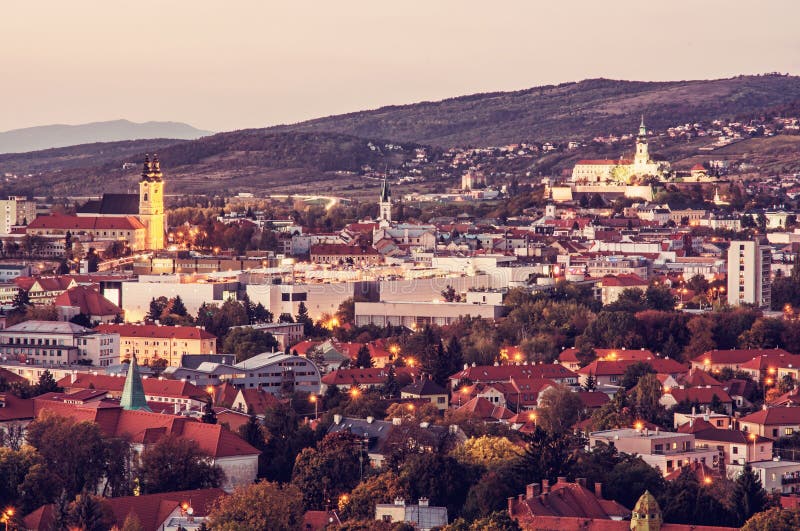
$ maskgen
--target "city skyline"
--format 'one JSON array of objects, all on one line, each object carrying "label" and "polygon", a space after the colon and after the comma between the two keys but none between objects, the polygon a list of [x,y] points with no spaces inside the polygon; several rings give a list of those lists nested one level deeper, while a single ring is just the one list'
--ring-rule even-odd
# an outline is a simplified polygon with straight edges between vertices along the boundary
[{"label": "city skyline", "polygon": [[717,2],[646,5],[625,0],[613,9],[591,2],[576,2],[568,6],[541,6],[508,1],[489,9],[477,2],[405,3],[403,11],[356,2],[315,6],[313,11],[303,7],[245,2],[223,12],[212,2],[194,2],[192,8],[148,2],[113,4],[90,2],[77,7],[51,3],[48,8],[19,4],[8,6],[0,38],[8,71],[15,72],[5,90],[5,112],[0,115],[0,131],[56,123],[74,124],[123,118],[139,122],[151,120],[183,121],[200,128],[219,131],[290,123],[328,115],[475,93],[512,90],[598,77],[654,81],[715,78],[769,72],[800,73],[799,39],[791,23],[800,12],[799,5],[782,1],[763,6]]}]

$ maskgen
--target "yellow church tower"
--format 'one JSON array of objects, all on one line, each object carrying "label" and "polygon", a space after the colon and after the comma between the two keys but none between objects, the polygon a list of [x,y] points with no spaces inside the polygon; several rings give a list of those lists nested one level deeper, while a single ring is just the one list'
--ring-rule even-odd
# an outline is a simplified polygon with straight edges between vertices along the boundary
[{"label": "yellow church tower", "polygon": [[648,490],[640,496],[632,512],[630,527],[631,531],[660,531],[661,529],[663,520],[661,510],[658,503],[654,497]]},{"label": "yellow church tower", "polygon": [[163,192],[164,181],[157,155],[154,155],[153,161],[146,157],[139,185],[139,218],[146,228],[145,247],[149,250],[158,250],[164,248],[165,240],[165,222]]}]

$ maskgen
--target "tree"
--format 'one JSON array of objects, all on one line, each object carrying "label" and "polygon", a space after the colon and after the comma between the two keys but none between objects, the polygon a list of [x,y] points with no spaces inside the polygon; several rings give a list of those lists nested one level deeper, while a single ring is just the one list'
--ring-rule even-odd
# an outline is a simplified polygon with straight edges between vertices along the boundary
[{"label": "tree", "polygon": [[146,531],[137,515],[132,511],[126,518],[120,531]]},{"label": "tree", "polygon": [[172,435],[168,435],[149,447],[145,448],[141,455],[141,464],[138,470],[139,481],[143,493],[154,493],[217,487],[222,483],[224,476],[220,467],[209,464],[207,455],[202,452],[195,441]]},{"label": "tree", "polygon": [[211,529],[222,531],[250,530],[255,531],[293,531],[300,528],[303,520],[303,509],[302,494],[296,486],[289,484],[283,485],[273,482],[261,481],[254,484],[236,488],[230,496],[219,497],[212,505],[208,516]]},{"label": "tree", "polygon": [[624,454],[608,473],[603,482],[603,492],[606,499],[613,499],[629,508],[633,508],[641,495],[647,490],[654,492],[662,492],[665,487],[665,482],[659,470],[647,464],[639,457]]},{"label": "tree", "polygon": [[596,390],[597,386],[597,382],[595,377],[590,371],[582,387],[586,391],[590,392]]},{"label": "tree", "polygon": [[436,406],[428,402],[419,405],[415,405],[411,403],[405,403],[397,402],[390,405],[387,409],[385,419],[390,420],[397,418],[410,418],[417,424],[423,422],[434,423],[441,418],[439,410]]},{"label": "tree", "polygon": [[[263,451],[261,465],[261,474],[269,480],[287,482],[291,479],[296,458],[302,449],[313,445],[315,441],[314,434],[307,425],[300,425],[298,413],[286,403],[281,403],[269,408],[264,411],[263,427],[266,444]],[[327,407],[329,403],[329,395],[327,391],[324,400]]]},{"label": "tree", "polygon": [[27,442],[38,451],[57,491],[64,490],[69,498],[71,499],[84,490],[94,491],[105,472],[104,445],[98,424],[90,422],[76,423],[71,419],[54,415],[49,415],[40,418],[27,426]]},{"label": "tree", "polygon": [[303,494],[303,504],[306,510],[315,509],[323,509],[328,501],[336,498],[341,494],[349,491],[359,482],[361,471],[361,454],[358,437],[348,432],[338,432],[327,435],[315,448],[304,448],[297,457],[292,475],[292,482]]},{"label": "tree", "polygon": [[38,395],[51,392],[60,392],[64,390],[58,386],[55,379],[52,374],[49,370],[45,370],[40,374],[37,385],[35,387],[35,393]]},{"label": "tree", "polygon": [[661,384],[655,374],[647,372],[640,377],[636,386],[631,390],[629,402],[633,408],[636,415],[640,418],[653,423],[662,424],[669,421],[665,417],[667,413],[665,409],[660,403],[660,399],[663,393],[663,389]]},{"label": "tree", "polygon": [[400,386],[396,378],[396,372],[394,364],[389,364],[387,371],[387,376],[386,381],[382,387],[381,391],[384,396],[395,398],[400,396]]},{"label": "tree", "polygon": [[294,323],[295,321],[293,317],[289,313],[285,312],[284,312],[279,315],[278,322],[281,323]]},{"label": "tree", "polygon": [[32,304],[30,300],[28,291],[23,289],[19,289],[12,300],[13,312],[24,314],[25,312]]},{"label": "tree", "polygon": [[646,304],[649,309],[664,311],[672,311],[675,307],[675,299],[669,287],[665,285],[650,284],[646,290],[644,295]]},{"label": "tree", "polygon": [[399,468],[397,472],[402,484],[413,500],[422,497],[428,497],[431,505],[446,506],[448,510],[448,515],[458,516],[463,508],[473,475],[472,471],[453,458],[439,453],[424,452],[409,454]]},{"label": "tree", "polygon": [[626,389],[631,389],[638,383],[640,378],[646,374],[655,374],[655,370],[649,362],[639,361],[628,366],[620,382],[621,386]]},{"label": "tree", "polygon": [[767,497],[762,485],[760,478],[754,472],[749,464],[745,464],[742,472],[735,480],[734,496],[740,522],[743,523],[748,520],[751,516],[764,510],[767,506]]},{"label": "tree", "polygon": [[491,470],[501,466],[510,464],[517,461],[524,452],[524,448],[510,441],[507,437],[483,435],[479,437],[471,437],[452,451],[451,455],[464,465],[479,467],[485,470]]},{"label": "tree", "polygon": [[217,419],[216,414],[214,410],[212,400],[209,395],[203,408],[203,414],[201,417],[201,422],[208,424],[217,424]]},{"label": "tree", "polygon": [[363,344],[358,350],[356,359],[355,363],[356,367],[361,368],[369,368],[373,367],[373,360],[372,360],[369,348],[367,344]]},{"label": "tree", "polygon": [[788,509],[780,507],[774,507],[765,511],[754,514],[744,525],[740,531],[794,531],[800,528],[800,509]]},{"label": "tree", "polygon": [[571,434],[558,434],[544,430],[537,424],[533,433],[523,435],[523,439],[526,443],[525,452],[514,467],[517,483],[523,485],[540,482],[543,478],[555,483],[557,476],[564,476],[571,466],[573,461],[572,452],[573,447],[578,443]]},{"label": "tree", "polygon": [[163,296],[156,298],[151,298],[149,305],[149,310],[145,318],[150,321],[155,321],[160,319],[163,313],[169,302],[167,298]]},{"label": "tree", "polygon": [[567,432],[578,419],[583,408],[583,404],[579,397],[566,386],[549,387],[542,393],[537,411],[537,425],[552,433],[559,434]]},{"label": "tree", "polygon": [[377,503],[392,503],[397,497],[405,499],[409,498],[409,494],[404,487],[400,479],[394,471],[389,470],[380,474],[369,477],[360,483],[350,492],[348,497],[340,502],[341,519],[373,519],[375,514],[375,507]]},{"label": "tree", "polygon": [[223,352],[234,354],[238,363],[262,353],[275,351],[280,346],[278,342],[272,334],[263,330],[249,327],[232,328],[226,335],[222,344]]},{"label": "tree", "polygon": [[313,320],[309,316],[307,308],[304,302],[301,301],[298,307],[298,312],[296,316],[295,322],[303,324],[304,328],[304,335],[309,336],[313,335],[314,331],[314,327]]},{"label": "tree", "polygon": [[274,317],[272,312],[266,309],[263,304],[260,302],[254,306],[253,311],[253,323],[271,323]]},{"label": "tree", "polygon": [[100,260],[100,258],[96,251],[94,247],[89,247],[86,257],[87,263],[87,268],[89,273],[93,273],[98,271]]},{"label": "tree", "polygon": [[83,531],[106,531],[110,528],[113,521],[113,516],[110,508],[102,498],[83,493],[77,496],[74,502],[70,504],[69,508],[68,519],[71,525]]},{"label": "tree", "polygon": [[169,313],[184,317],[188,316],[188,312],[186,307],[181,298],[180,295],[176,295],[170,302]]}]

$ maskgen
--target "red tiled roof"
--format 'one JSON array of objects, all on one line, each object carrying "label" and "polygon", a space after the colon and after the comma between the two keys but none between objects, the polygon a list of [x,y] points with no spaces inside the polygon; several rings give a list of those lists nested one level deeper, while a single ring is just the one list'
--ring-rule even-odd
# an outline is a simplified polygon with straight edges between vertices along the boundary
[{"label": "red tiled roof", "polygon": [[348,256],[370,256],[379,255],[378,251],[371,247],[342,244],[315,244],[310,246],[310,255],[325,255]]},{"label": "red tiled roof", "polygon": [[621,159],[617,160],[611,159],[582,159],[577,161],[576,165],[628,165],[632,164],[632,161],[628,159]]},{"label": "red tiled roof", "polygon": [[543,378],[557,380],[561,379],[578,378],[574,372],[558,364],[520,365],[501,365],[468,367],[449,377],[452,380],[459,380],[468,379],[473,382],[498,382],[507,381],[512,378],[517,379]]},{"label": "red tiled roof", "polygon": [[[644,361],[640,360],[627,359],[629,360],[608,361],[596,360],[582,368],[578,369],[578,373],[584,375],[592,374],[598,376],[623,375],[629,366]],[[688,367],[674,360],[666,358],[654,358],[643,362],[650,364],[657,373],[662,374],[679,374],[688,372]]]},{"label": "red tiled roof", "polygon": [[[187,381],[162,378],[143,378],[144,393],[149,396],[160,396],[178,398],[192,398],[200,400],[205,400],[207,393],[202,389]],[[113,392],[122,392],[126,377],[85,373],[78,373],[75,377],[75,382],[72,381],[72,376],[68,375],[57,381],[59,387],[72,390],[83,389],[102,389]]]},{"label": "red tiled roof", "polygon": [[207,424],[184,417],[137,410],[123,410],[120,406],[99,408],[88,405],[73,405],[35,398],[34,403],[35,413],[37,417],[46,412],[50,412],[71,418],[78,422],[84,421],[95,422],[106,435],[124,437],[134,443],[148,444],[156,441],[165,435],[172,434],[194,440],[202,451],[214,458],[245,455],[255,455],[261,452],[220,424]]},{"label": "red tiled roof", "polygon": [[27,230],[36,229],[88,230],[127,230],[144,229],[144,226],[138,218],[131,216],[106,217],[102,216],[78,216],[56,214],[47,216],[39,216],[27,226]]},{"label": "red tiled roof", "polygon": [[648,281],[635,274],[619,274],[617,275],[607,275],[602,278],[602,283],[603,287],[635,287],[648,286]]},{"label": "red tiled roof", "polygon": [[32,399],[21,399],[9,393],[0,393],[0,401],[3,405],[0,408],[0,422],[5,422],[34,419],[34,403]]},{"label": "red tiled roof", "polygon": [[593,409],[601,407],[610,401],[609,397],[606,393],[600,392],[587,392],[581,391],[576,393],[581,400],[585,408]]},{"label": "red tiled roof", "polygon": [[748,369],[760,371],[765,371],[770,368],[800,367],[800,355],[791,354],[781,349],[775,349],[759,355],[755,356],[750,360],[741,365],[741,369]]},{"label": "red tiled roof", "polygon": [[515,416],[511,411],[504,407],[494,405],[488,400],[482,397],[475,397],[457,409],[458,413],[466,413],[474,417],[487,420],[507,420]]},{"label": "red tiled roof", "polygon": [[241,389],[242,397],[247,406],[244,411],[249,413],[251,407],[254,415],[263,415],[266,411],[266,410],[275,406],[281,402],[276,397],[276,396],[261,389],[251,388]]},{"label": "red tiled roof", "polygon": [[321,344],[321,341],[309,341],[305,340],[307,341],[302,341],[290,347],[292,351],[296,351],[298,355],[305,356],[309,350]]},{"label": "red tiled roof", "polygon": [[139,325],[127,324],[100,324],[95,330],[107,333],[116,333],[123,337],[140,337],[166,339],[197,340],[204,339],[217,339],[214,335],[201,328],[190,326],[163,326],[152,324]]},{"label": "red tiled roof", "polygon": [[6,384],[17,383],[22,383],[27,381],[26,378],[4,368],[0,368],[0,381],[4,381]]},{"label": "red tiled roof", "polygon": [[708,359],[710,364],[742,364],[758,356],[779,353],[790,354],[782,349],[731,349],[727,350],[710,350],[691,360],[696,363],[703,363]]},{"label": "red tiled roof", "polygon": [[[388,368],[349,368],[336,370],[323,376],[321,382],[326,385],[346,385],[350,384],[359,385],[372,385],[384,383],[388,375]],[[401,367],[396,369],[396,376],[398,383],[402,386],[409,384],[418,372],[417,370],[409,367]]]},{"label": "red tiled roof", "polygon": [[685,400],[692,402],[696,401],[700,404],[710,404],[715,395],[723,404],[733,402],[728,394],[719,387],[714,387],[693,387],[684,389],[676,388],[672,388],[669,392],[677,402],[681,402]]},{"label": "red tiled roof", "polygon": [[796,424],[800,424],[800,407],[775,407],[773,408],[763,409],[741,418],[739,422],[749,423],[753,423],[766,426],[773,425]]},{"label": "red tiled roof", "polygon": [[122,313],[122,309],[107,299],[95,288],[84,286],[77,286],[66,291],[57,296],[54,301],[54,306],[61,306],[78,307],[80,312],[88,316],[102,316],[119,315]]},{"label": "red tiled roof", "polygon": [[[607,349],[595,348],[594,351],[598,359],[621,360],[648,360],[656,357],[649,349]],[[578,363],[577,357],[578,349],[574,348],[567,348],[560,353],[558,358],[561,363]]]},{"label": "red tiled roof", "polygon": [[704,386],[714,386],[721,387],[724,385],[705,371],[696,369],[691,369],[688,374],[680,378],[679,382],[689,387]]}]

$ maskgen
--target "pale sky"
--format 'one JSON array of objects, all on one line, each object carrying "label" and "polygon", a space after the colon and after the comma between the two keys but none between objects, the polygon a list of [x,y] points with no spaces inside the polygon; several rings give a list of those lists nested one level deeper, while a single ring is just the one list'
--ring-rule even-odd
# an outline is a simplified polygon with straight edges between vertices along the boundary
[{"label": "pale sky", "polygon": [[595,77],[646,80],[697,79],[776,71],[800,75],[800,0],[681,0],[572,0],[483,1],[463,0],[320,0],[314,1],[156,0],[2,0],[0,7],[0,130],[55,123],[79,123],[125,118],[135,121],[173,120],[216,131],[288,123],[339,113],[487,91],[512,90]]}]

